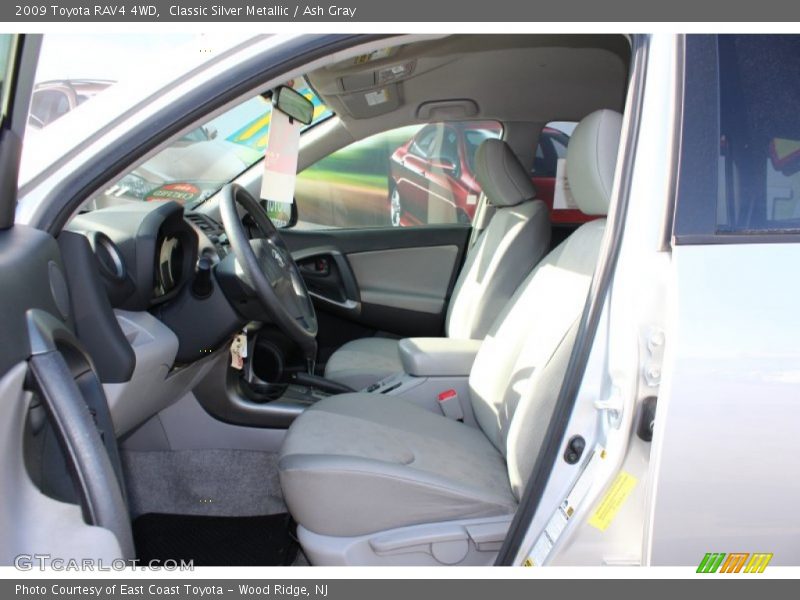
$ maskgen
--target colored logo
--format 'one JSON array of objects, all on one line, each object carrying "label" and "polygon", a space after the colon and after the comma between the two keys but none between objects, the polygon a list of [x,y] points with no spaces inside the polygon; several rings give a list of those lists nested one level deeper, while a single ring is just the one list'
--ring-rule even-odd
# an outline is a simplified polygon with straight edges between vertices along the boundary
[{"label": "colored logo", "polygon": [[706,553],[699,565],[696,572],[701,573],[763,573],[769,563],[773,557],[773,553]]},{"label": "colored logo", "polygon": [[185,204],[197,198],[202,194],[202,190],[193,184],[185,183],[168,183],[150,192],[146,198],[146,201],[161,201],[170,200]]}]

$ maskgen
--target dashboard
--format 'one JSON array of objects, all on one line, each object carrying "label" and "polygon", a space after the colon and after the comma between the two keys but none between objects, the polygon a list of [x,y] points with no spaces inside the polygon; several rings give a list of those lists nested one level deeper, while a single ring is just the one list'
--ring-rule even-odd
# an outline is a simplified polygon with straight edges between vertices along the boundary
[{"label": "dashboard", "polygon": [[[231,285],[238,286],[235,273],[225,290],[222,281],[218,281],[220,272],[229,273],[235,261],[222,226],[208,215],[186,211],[181,204],[169,202],[125,202],[76,215],[58,238],[64,252],[70,251],[75,255],[64,257],[74,275],[69,287],[85,297],[76,305],[87,308],[79,314],[78,336],[87,345],[99,367],[109,361],[108,356],[115,356],[115,365],[108,364],[108,369],[116,379],[123,378],[132,367],[121,369],[130,341],[125,339],[117,322],[120,311],[140,313],[147,312],[171,330],[178,337],[178,348],[173,361],[175,365],[185,366],[203,358],[223,345],[232,333],[249,320],[243,313],[247,305],[239,301],[233,307],[226,294]],[[206,273],[202,294],[193,288],[200,256],[207,258],[214,273]],[[119,348],[108,350],[115,342]]]},{"label": "dashboard", "polygon": [[[184,212],[184,207],[174,202],[127,202],[83,213],[74,217],[58,237],[72,308],[71,320],[77,336],[89,355],[107,396],[117,435],[129,431],[191,389],[191,385],[209,369],[234,332],[240,330],[247,321],[228,298],[217,279],[216,271],[222,261],[229,267],[235,260],[221,225],[206,215]],[[200,256],[207,257],[214,268],[206,273],[205,293],[198,293],[193,284],[199,279],[196,270]]]},{"label": "dashboard", "polygon": [[100,272],[113,308],[128,310],[146,310],[177,295],[185,284],[191,280],[200,249],[200,239],[196,230],[184,217],[183,207],[175,203],[139,202],[108,207],[78,215],[69,223],[68,230],[79,233],[87,237],[98,262]]}]

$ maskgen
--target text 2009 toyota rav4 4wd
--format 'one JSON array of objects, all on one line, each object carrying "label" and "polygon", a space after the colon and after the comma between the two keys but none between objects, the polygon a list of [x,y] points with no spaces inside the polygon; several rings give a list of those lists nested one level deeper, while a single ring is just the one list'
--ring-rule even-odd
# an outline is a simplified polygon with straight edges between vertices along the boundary
[{"label": "text 2009 toyota rav4 4wd", "polygon": [[[800,245],[800,38],[791,36],[701,36],[529,35],[367,36],[257,37],[151,90],[115,84],[48,127],[27,148],[18,186],[17,169],[38,42],[33,36],[5,36],[0,210],[0,375],[0,558],[5,565],[34,554],[63,559],[195,560],[195,564],[432,565],[498,564],[573,565],[699,565],[708,551],[749,553],[748,569],[800,562],[797,513],[781,509],[800,502],[795,460],[800,440],[798,320]],[[391,226],[389,156],[424,126],[438,145],[452,122],[492,122],[501,135],[482,138],[472,160],[481,193],[469,224],[449,202],[422,202],[413,226]],[[183,203],[158,199],[136,173],[140,165],[201,125],[218,131],[220,161],[235,152],[243,169]],[[541,131],[555,121],[576,123],[554,181],[552,212],[530,178]],[[158,184],[178,193],[193,174],[164,171]],[[576,220],[551,218],[558,205],[577,214]]]}]

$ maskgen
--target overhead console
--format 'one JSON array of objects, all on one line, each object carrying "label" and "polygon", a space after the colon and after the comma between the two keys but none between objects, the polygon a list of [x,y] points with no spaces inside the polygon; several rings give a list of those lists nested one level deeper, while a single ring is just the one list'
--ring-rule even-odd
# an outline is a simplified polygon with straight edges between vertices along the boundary
[{"label": "overhead console", "polygon": [[354,118],[359,119],[375,117],[395,110],[403,103],[402,82],[410,78],[417,72],[418,62],[415,57],[407,56],[406,46],[396,46],[373,51],[334,65],[315,74],[315,80],[312,84],[318,92],[328,99],[335,95],[336,112],[345,112]]}]

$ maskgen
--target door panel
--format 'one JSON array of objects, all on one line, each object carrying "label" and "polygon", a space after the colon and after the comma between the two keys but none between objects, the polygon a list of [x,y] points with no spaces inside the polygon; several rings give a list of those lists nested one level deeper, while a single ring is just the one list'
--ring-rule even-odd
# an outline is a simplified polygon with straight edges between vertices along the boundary
[{"label": "door panel", "polygon": [[113,432],[102,387],[73,333],[70,312],[70,299],[58,246],[51,236],[36,229],[17,225],[0,231],[0,313],[4,316],[0,324],[0,393],[3,430],[1,434],[3,459],[0,472],[4,493],[0,502],[0,564],[12,564],[13,557],[23,552],[47,553],[62,558],[88,556],[112,559],[132,557],[133,545]]},{"label": "door panel", "polygon": [[319,363],[324,363],[330,353],[347,341],[381,332],[402,337],[443,335],[447,305],[460,268],[471,228],[464,225],[443,225],[408,228],[303,230],[285,229],[281,234],[299,265],[314,300],[320,323],[319,339]]},{"label": "door panel", "polygon": [[416,248],[403,248],[355,253],[349,254],[348,259],[359,289],[362,302],[424,313],[442,314],[450,279],[460,250],[456,245],[445,245]]},{"label": "door panel", "polygon": [[41,37],[0,35],[0,63],[3,102],[0,117],[0,288],[0,400],[0,479],[3,491],[0,501],[0,564],[12,565],[17,555],[50,555],[63,560],[86,557],[104,560],[132,558],[134,550],[119,461],[105,397],[87,355],[81,349],[72,330],[69,292],[58,245],[48,233],[14,224],[19,161]]}]

